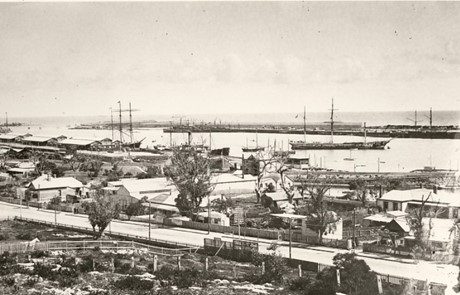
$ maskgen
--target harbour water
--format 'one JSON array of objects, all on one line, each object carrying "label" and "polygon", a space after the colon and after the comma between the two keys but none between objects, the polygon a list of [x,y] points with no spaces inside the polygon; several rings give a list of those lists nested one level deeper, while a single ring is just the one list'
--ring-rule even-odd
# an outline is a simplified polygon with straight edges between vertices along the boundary
[{"label": "harbour water", "polygon": [[[394,139],[387,145],[388,149],[382,150],[337,150],[297,151],[295,153],[310,157],[312,165],[340,170],[366,172],[379,170],[383,172],[401,172],[421,169],[425,166],[433,166],[440,169],[459,169],[460,159],[460,140],[442,139]],[[209,145],[210,139],[212,148],[230,147],[230,155],[238,157],[242,156],[242,148],[248,140],[249,146],[256,146],[256,138],[260,146],[274,145],[276,139],[276,149],[287,150],[289,140],[303,140],[303,135],[238,133],[216,133],[212,134],[204,133],[193,133],[192,138],[193,143]],[[79,123],[106,121],[104,116],[82,118],[81,117],[31,118],[25,121],[27,125],[13,128],[13,132],[28,132],[35,135],[48,135],[52,136],[63,135],[75,138],[92,138],[112,137],[112,130],[89,130],[69,129],[69,127]],[[164,134],[161,128],[135,130],[134,136],[136,140],[144,139],[141,147],[151,147],[156,144],[169,145],[171,142],[176,145],[187,142],[187,134]],[[457,112],[446,112],[444,117],[440,118],[444,124],[456,125],[459,117]],[[308,135],[306,141],[330,142],[330,136]],[[351,136],[334,136],[334,141],[338,142],[363,140],[363,138]],[[387,115],[387,124],[398,124],[401,113]],[[366,112],[362,115],[353,117],[359,121],[370,115]],[[249,118],[244,115],[240,115],[240,122],[248,122]],[[367,141],[380,140],[383,138],[368,138]],[[114,131],[114,138],[119,139],[119,133]],[[263,118],[251,117],[255,121],[259,121]],[[282,118],[287,114],[282,114],[278,116]],[[265,121],[269,121],[270,117],[265,117]],[[146,119],[140,117],[136,120]],[[344,113],[347,118],[349,113]],[[350,160],[344,158],[355,158]]]}]

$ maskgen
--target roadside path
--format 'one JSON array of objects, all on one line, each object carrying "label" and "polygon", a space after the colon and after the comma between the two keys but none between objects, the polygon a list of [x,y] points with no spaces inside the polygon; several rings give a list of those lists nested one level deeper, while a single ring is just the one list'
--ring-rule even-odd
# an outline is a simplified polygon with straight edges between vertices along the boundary
[{"label": "roadside path", "polygon": [[[396,261],[399,259],[385,259],[387,255],[382,255],[365,253],[366,256],[360,256],[370,267],[374,271],[378,273],[393,276],[428,281],[449,286],[453,286],[457,283],[457,279],[459,272],[458,266],[432,263],[431,262],[421,261],[416,264],[408,263],[405,261]],[[233,237],[226,234],[211,232],[208,236],[207,232],[197,230],[182,228],[156,228],[152,227],[151,234],[152,238],[165,240],[175,242],[192,244],[198,246],[203,246],[204,242],[204,238],[221,238],[227,241],[231,241]],[[332,259],[336,253],[346,253],[349,251],[345,250],[323,247],[312,247],[306,248],[292,248],[292,258],[318,263],[325,265],[332,265]],[[0,219],[5,218],[13,218],[17,216],[51,222],[54,222],[54,212],[47,212],[39,210],[35,208],[24,208],[20,209],[18,205],[6,204],[0,201]],[[127,234],[148,237],[148,228],[145,223],[127,222],[119,222],[113,221],[110,227],[111,231]],[[57,222],[64,224],[91,228],[87,219],[68,213],[57,213]],[[270,253],[271,251],[266,249],[274,240],[259,239],[259,248],[262,253]],[[289,249],[284,242],[275,250],[285,257],[289,257]],[[257,240],[255,237],[250,240]]]}]

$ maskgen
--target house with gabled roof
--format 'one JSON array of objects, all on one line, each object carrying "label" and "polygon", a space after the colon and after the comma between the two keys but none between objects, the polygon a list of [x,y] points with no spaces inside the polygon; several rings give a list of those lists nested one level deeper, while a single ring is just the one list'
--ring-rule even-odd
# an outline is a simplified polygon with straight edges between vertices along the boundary
[{"label": "house with gabled roof", "polygon": [[28,188],[32,193],[33,202],[34,201],[41,203],[46,203],[55,197],[60,197],[64,201],[68,195],[75,196],[80,196],[83,185],[80,181],[72,177],[63,177],[55,178],[48,174],[45,174],[40,176],[34,180],[29,184]]}]

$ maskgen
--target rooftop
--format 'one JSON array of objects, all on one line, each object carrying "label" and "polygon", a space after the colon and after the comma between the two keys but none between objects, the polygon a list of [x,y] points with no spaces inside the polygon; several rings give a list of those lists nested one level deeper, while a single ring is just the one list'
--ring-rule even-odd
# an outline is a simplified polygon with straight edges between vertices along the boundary
[{"label": "rooftop", "polygon": [[33,188],[41,190],[47,189],[62,188],[79,188],[84,187],[82,183],[76,179],[72,177],[65,177],[55,178],[47,175],[43,175],[32,181]]},{"label": "rooftop", "polygon": [[420,202],[428,197],[428,203],[438,203],[442,205],[447,205],[460,207],[460,191],[453,192],[446,190],[438,190],[436,193],[429,189],[421,188],[422,189],[402,190],[393,190],[383,195],[380,200],[385,201],[410,202]]}]

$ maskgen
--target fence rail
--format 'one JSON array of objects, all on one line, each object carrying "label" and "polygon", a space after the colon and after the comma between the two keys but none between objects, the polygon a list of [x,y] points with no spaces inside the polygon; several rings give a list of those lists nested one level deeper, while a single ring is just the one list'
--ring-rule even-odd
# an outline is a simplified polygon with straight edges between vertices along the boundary
[{"label": "fence rail", "polygon": [[35,251],[61,251],[84,250],[92,250],[96,248],[102,250],[112,250],[116,251],[121,250],[146,250],[152,253],[152,254],[168,256],[175,256],[182,255],[184,250],[189,252],[190,248],[180,249],[174,249],[142,244],[137,242],[131,241],[96,240],[85,240],[81,241],[57,241],[35,242],[6,243],[0,244],[0,253],[3,253],[7,251],[11,253],[27,253]]},{"label": "fence rail", "polygon": [[[136,235],[132,235],[114,231],[110,231],[105,233],[105,235],[118,238],[132,240],[136,242],[154,244],[165,245],[171,248],[187,249],[189,251],[195,251],[201,247],[193,244],[174,242],[166,240],[151,238],[150,241],[147,237]],[[88,234],[93,234],[93,230],[88,227],[78,226],[51,222],[21,217],[16,217],[16,221],[17,220],[34,223],[47,225],[53,227],[73,230],[81,232]]]}]

